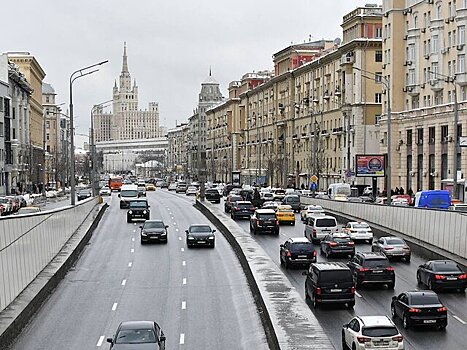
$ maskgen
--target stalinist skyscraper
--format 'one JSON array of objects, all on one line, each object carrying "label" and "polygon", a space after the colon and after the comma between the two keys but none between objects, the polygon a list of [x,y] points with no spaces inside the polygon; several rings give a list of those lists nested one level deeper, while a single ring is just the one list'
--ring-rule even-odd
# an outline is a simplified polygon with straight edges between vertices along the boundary
[{"label": "stalinist skyscraper", "polygon": [[122,70],[119,79],[119,86],[116,80],[113,89],[113,94],[112,113],[104,113],[102,108],[97,109],[94,115],[94,124],[95,142],[107,141],[128,140],[149,139],[161,136],[161,130],[159,124],[159,107],[157,102],[150,102],[148,106],[148,110],[138,110],[138,87],[135,80],[132,82],[128,67],[128,61],[126,43],[124,45]]}]

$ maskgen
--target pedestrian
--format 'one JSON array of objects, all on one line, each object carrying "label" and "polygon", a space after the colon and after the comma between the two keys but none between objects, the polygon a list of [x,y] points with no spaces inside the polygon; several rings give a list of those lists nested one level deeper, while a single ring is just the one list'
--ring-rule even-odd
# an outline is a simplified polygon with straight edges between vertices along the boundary
[{"label": "pedestrian", "polygon": [[400,189],[400,194],[403,195],[404,195],[404,190],[402,186]]},{"label": "pedestrian", "polygon": [[301,190],[304,190],[305,188],[305,186],[302,182],[301,186]]}]

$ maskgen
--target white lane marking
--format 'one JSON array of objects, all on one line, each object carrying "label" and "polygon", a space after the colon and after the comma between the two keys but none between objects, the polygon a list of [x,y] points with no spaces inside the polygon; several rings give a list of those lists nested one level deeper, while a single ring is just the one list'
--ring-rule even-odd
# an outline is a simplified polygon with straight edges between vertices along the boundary
[{"label": "white lane marking", "polygon": [[185,342],[185,337],[184,333],[181,333],[180,336],[180,345],[183,345]]},{"label": "white lane marking", "polygon": [[184,285],[186,285],[187,279],[185,278],[183,278],[182,283]]},{"label": "white lane marking", "polygon": [[129,262],[128,265],[128,267],[132,267],[132,262]]},{"label": "white lane marking", "polygon": [[137,230],[133,230],[133,233],[137,232],[135,231]]},{"label": "white lane marking", "polygon": [[133,253],[134,253],[134,248],[131,248],[130,252]]},{"label": "white lane marking", "polygon": [[134,223],[134,226],[136,226],[136,223]]},{"label": "white lane marking", "polygon": [[176,225],[175,221],[173,224],[174,225]]},{"label": "white lane marking", "polygon": [[459,316],[453,315],[453,319],[454,318],[458,321],[464,325],[466,325],[467,323],[458,317]]},{"label": "white lane marking", "polygon": [[175,229],[177,233],[179,230],[178,228]]},{"label": "white lane marking", "polygon": [[112,307],[112,311],[115,311],[117,307],[118,303],[114,303]]},{"label": "white lane marking", "polygon": [[181,309],[184,310],[186,309],[186,301],[182,301]]},{"label": "white lane marking", "polygon": [[132,239],[133,243],[135,240],[134,236]]},{"label": "white lane marking", "polygon": [[357,297],[362,298],[362,294],[361,296],[357,291],[355,291],[355,295],[357,295]]},{"label": "white lane marking", "polygon": [[182,239],[182,237],[178,237],[179,241],[183,240]]},{"label": "white lane marking", "polygon": [[172,215],[171,219],[173,220],[174,218]]},{"label": "white lane marking", "polygon": [[97,347],[101,347],[103,343],[105,336],[103,335],[101,336],[100,336],[96,345]]},{"label": "white lane marking", "polygon": [[124,279],[121,284],[123,286],[127,285],[126,284],[126,279]]},{"label": "white lane marking", "polygon": [[184,248],[181,248],[181,252],[184,252]]},{"label": "white lane marking", "polygon": [[182,266],[186,266],[186,261],[182,261]]}]

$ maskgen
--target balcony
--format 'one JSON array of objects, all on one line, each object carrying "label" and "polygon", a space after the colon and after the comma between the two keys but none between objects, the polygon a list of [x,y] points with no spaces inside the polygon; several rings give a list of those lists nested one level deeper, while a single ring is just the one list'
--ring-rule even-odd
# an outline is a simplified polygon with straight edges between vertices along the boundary
[{"label": "balcony", "polygon": [[457,8],[456,13],[456,18],[455,18],[457,22],[459,22],[464,21],[467,17],[467,8]]},{"label": "balcony", "polygon": [[321,136],[324,137],[329,137],[330,135],[328,131],[326,130],[322,130],[321,132]]},{"label": "balcony", "polygon": [[467,84],[467,73],[456,73],[456,83],[462,86],[466,86]]},{"label": "balcony", "polygon": [[443,90],[443,82],[438,79],[433,79],[429,81],[429,83],[431,87],[432,91],[438,92],[439,91]]},{"label": "balcony", "polygon": [[421,87],[420,85],[410,84],[405,87],[404,91],[408,93],[408,95],[413,96],[417,96],[419,95],[421,91]]},{"label": "balcony", "polygon": [[347,65],[352,65],[355,63],[355,59],[353,53],[354,52],[351,52],[346,54],[341,57],[340,65],[342,66]]}]

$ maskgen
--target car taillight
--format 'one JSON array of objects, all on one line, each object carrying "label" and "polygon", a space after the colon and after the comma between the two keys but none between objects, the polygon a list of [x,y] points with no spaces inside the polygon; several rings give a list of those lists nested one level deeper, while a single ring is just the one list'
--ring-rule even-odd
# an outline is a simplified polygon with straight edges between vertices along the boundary
[{"label": "car taillight", "polygon": [[277,219],[275,222],[276,225],[279,225],[279,221]]},{"label": "car taillight", "polygon": [[410,308],[408,311],[408,312],[413,313],[420,313],[421,311],[421,309],[415,308]]},{"label": "car taillight", "polygon": [[390,250],[394,249],[394,247],[385,247],[384,250]]},{"label": "car taillight", "polygon": [[317,232],[316,229],[312,229],[314,230],[312,232],[314,237],[316,237]]},{"label": "car taillight", "polygon": [[393,271],[396,270],[392,267],[387,267],[386,270],[389,271]]},{"label": "car taillight", "polygon": [[396,336],[392,338],[393,341],[402,342],[403,340],[403,336],[401,335],[397,336]]},{"label": "car taillight", "polygon": [[443,280],[447,278],[443,275],[440,275],[436,274],[435,277],[436,280]]},{"label": "car taillight", "polygon": [[316,294],[319,295],[321,294],[321,288],[317,287],[319,288],[316,288]]},{"label": "car taillight", "polygon": [[330,242],[329,245],[334,247],[338,245],[336,242]]},{"label": "car taillight", "polygon": [[240,208],[235,208],[234,207],[235,211],[240,211]]},{"label": "car taillight", "polygon": [[438,308],[437,311],[440,312],[447,312],[447,308],[445,307],[440,307],[442,308]]},{"label": "car taillight", "polygon": [[358,335],[357,340],[358,342],[362,344],[365,343],[370,342],[371,340],[371,338],[359,336]]},{"label": "car taillight", "polygon": [[462,274],[458,276],[458,279],[465,280],[463,279],[467,279],[467,274]]},{"label": "car taillight", "polygon": [[317,256],[317,251],[313,251],[313,256],[317,257],[315,256]]},{"label": "car taillight", "polygon": [[364,272],[369,271],[369,268],[365,268],[361,267],[363,268],[359,268],[359,272]]},{"label": "car taillight", "polygon": [[259,226],[261,222],[260,221],[258,218],[256,221],[257,226],[258,225]]},{"label": "car taillight", "polygon": [[356,289],[355,288],[353,285],[351,288],[351,293],[354,294],[355,294]]},{"label": "car taillight", "polygon": [[354,242],[353,241],[349,241],[347,244],[350,246],[353,246],[354,244]]},{"label": "car taillight", "polygon": [[288,251],[287,254],[288,257],[291,257],[292,255],[290,251]]}]

